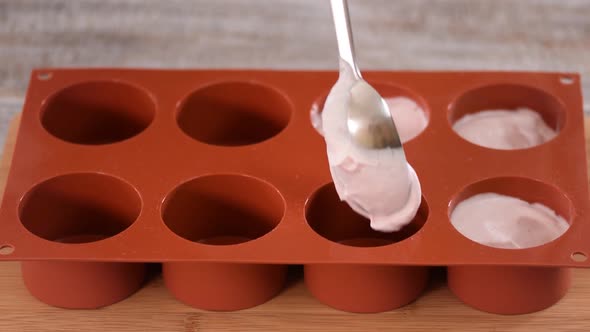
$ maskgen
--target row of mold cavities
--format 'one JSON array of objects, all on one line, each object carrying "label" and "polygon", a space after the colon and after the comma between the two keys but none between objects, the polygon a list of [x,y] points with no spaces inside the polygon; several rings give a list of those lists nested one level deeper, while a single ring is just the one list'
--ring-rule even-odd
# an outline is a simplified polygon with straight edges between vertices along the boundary
[{"label": "row of mold cavities", "polygon": [[[216,83],[202,87],[190,93],[177,103],[175,114],[177,125],[189,137],[203,143],[220,146],[241,146],[259,143],[272,138],[288,127],[293,111],[293,104],[287,94],[275,88],[261,83],[251,82],[230,81]],[[64,141],[77,144],[90,145],[112,144],[126,140],[138,135],[152,123],[156,113],[156,103],[149,91],[138,86],[118,81],[96,81],[75,84],[52,94],[44,104],[41,113],[41,123],[50,134]],[[465,92],[453,100],[446,111],[450,127],[462,117],[482,110],[528,108],[539,113],[548,126],[558,132],[565,124],[566,112],[563,104],[554,96],[537,88],[506,83],[479,87]],[[389,83],[375,82],[374,86],[386,98],[402,96],[412,99],[425,113],[428,123],[432,111],[426,99],[416,92]],[[325,94],[314,102],[311,109],[321,109],[326,98]]]},{"label": "row of mold cavities", "polygon": [[[404,306],[417,300],[428,288],[432,268],[421,266],[385,266],[338,264],[304,265],[304,279],[308,290],[321,303],[340,310],[359,313],[372,313],[390,311]],[[287,287],[289,280],[287,265],[279,265],[244,263],[211,263],[167,262],[162,264],[164,284],[174,297],[184,303],[199,309],[218,311],[235,311],[260,305],[274,298]],[[143,287],[149,274],[148,264],[138,263],[40,261],[27,261],[22,263],[22,272],[25,285],[31,294],[43,302],[53,306],[72,309],[90,309],[104,307],[123,300]],[[452,293],[466,304],[479,310],[501,314],[522,314],[542,310],[558,302],[568,292],[571,276],[567,268],[490,266],[465,267],[461,266],[449,266],[447,270],[447,282]]]},{"label": "row of mold cavities", "polygon": [[[238,244],[258,239],[268,234],[281,223],[290,203],[285,201],[283,194],[270,183],[252,176],[237,174],[213,174],[190,179],[171,190],[162,200],[159,210],[162,222],[179,237],[191,241],[196,245],[217,246]],[[135,222],[144,207],[140,193],[134,186],[122,179],[102,173],[68,173],[51,178],[34,186],[21,198],[18,213],[21,223],[29,232],[43,239],[56,242],[81,244],[104,240],[125,231]],[[357,214],[344,202],[340,200],[333,184],[329,183],[309,193],[303,213],[310,228],[324,239],[344,245],[362,248],[391,245],[407,239],[416,234],[429,219],[428,197],[426,192],[416,216],[411,223],[397,232],[385,233],[372,230],[367,219]],[[458,203],[480,193],[492,192],[519,198],[528,202],[545,204],[571,224],[574,215],[572,201],[556,187],[533,179],[518,177],[498,177],[475,182],[457,193],[449,203],[449,215]]]}]

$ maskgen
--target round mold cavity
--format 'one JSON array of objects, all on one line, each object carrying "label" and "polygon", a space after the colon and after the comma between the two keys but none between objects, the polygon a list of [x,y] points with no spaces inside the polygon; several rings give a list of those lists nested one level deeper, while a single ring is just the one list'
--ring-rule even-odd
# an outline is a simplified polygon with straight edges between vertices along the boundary
[{"label": "round mold cavity", "polygon": [[163,279],[168,290],[181,302],[200,309],[215,311],[231,311],[249,308],[262,304],[273,298],[283,289],[286,278],[287,267],[283,265],[234,263],[200,263],[178,262],[164,262],[163,267]]},{"label": "round mold cavity", "polygon": [[466,304],[479,310],[491,313],[509,315],[532,313],[548,308],[558,302],[567,292],[571,284],[571,270],[567,268],[543,267],[488,266],[449,266],[447,270],[449,288],[458,298]]},{"label": "round mold cavity", "polygon": [[[232,174],[220,174],[201,177],[185,182],[172,191],[164,201],[162,208],[162,218],[171,231],[188,240],[212,246],[239,244],[259,238],[273,230],[280,222],[283,216],[285,207],[283,198],[273,186],[261,180],[247,176]],[[187,304],[204,310],[227,311],[244,309],[264,303],[276,295],[282,289],[286,274],[286,266],[280,265],[230,263],[205,263],[165,262],[163,266],[163,274],[165,283],[170,292],[178,299]]]},{"label": "round mold cavity", "polygon": [[108,144],[122,141],[138,135],[149,126],[155,115],[155,106],[154,102],[148,93],[130,84],[113,81],[96,81],[76,84],[66,88],[53,95],[46,103],[41,113],[41,122],[44,128],[51,134],[60,139],[71,143],[87,145],[97,145]]},{"label": "round mold cavity", "polygon": [[330,183],[323,186],[312,195],[306,205],[306,219],[309,225],[317,234],[330,241],[349,246],[358,247],[375,247],[387,245],[402,241],[410,237],[420,230],[425,223],[428,217],[428,206],[426,202],[423,198],[417,214],[412,222],[397,232],[386,233],[373,230],[370,226],[369,220],[358,214],[351,209],[347,203],[340,200],[333,183]]},{"label": "round mold cavity", "polygon": [[[570,223],[574,212],[573,204],[565,194],[555,187],[534,179],[519,177],[498,177],[483,180],[472,184],[466,187],[453,198],[449,205],[449,218],[457,205],[463,201],[473,196],[484,193],[494,193],[514,197],[530,203],[537,203],[542,204],[554,211],[566,221]],[[535,245],[527,248],[537,247],[556,240],[553,240]],[[461,234],[467,238],[469,234]],[[520,250],[518,249],[507,249],[510,250]],[[477,219],[472,222],[478,222]]]},{"label": "round mold cavity", "polygon": [[177,115],[177,122],[182,131],[193,139],[207,144],[221,146],[243,146],[263,142],[277,135],[287,127],[291,117],[292,107],[287,97],[278,90],[259,83],[239,82],[221,82],[206,86],[193,92],[180,104]]},{"label": "round mold cavity", "polygon": [[[386,101],[391,110],[395,108],[399,110],[400,104],[404,109],[404,116],[398,112],[392,112],[400,137],[403,143],[409,142],[421,134],[428,127],[430,116],[430,111],[424,99],[417,94],[404,88],[383,82],[369,82],[379,93]],[[323,134],[321,126],[321,113],[328,95],[329,91],[324,93],[313,102],[310,114],[312,124],[317,131]],[[402,104],[396,101],[398,97],[406,98],[412,101],[422,111],[423,116],[408,116],[405,102]]]},{"label": "round mold cavity", "polygon": [[72,261],[25,261],[21,263],[22,276],[26,287],[33,296],[45,303],[56,307],[72,309],[94,309],[106,306],[120,301],[130,296],[142,286],[145,278],[146,269],[143,263],[82,262]]},{"label": "round mold cavity", "polygon": [[199,177],[188,181],[175,188],[165,199],[162,206],[162,219],[171,231],[184,239],[206,245],[229,245],[241,243],[260,238],[274,229],[280,222],[284,214],[285,206],[284,201],[278,190],[268,183],[253,177],[234,174],[218,174]]},{"label": "round mold cavity", "polygon": [[35,235],[50,241],[66,243],[85,243],[97,241],[117,235],[129,227],[139,216],[142,206],[141,198],[132,185],[120,179],[102,173],[73,173],[55,177],[42,182],[34,187],[22,198],[19,208],[19,217],[24,227]]},{"label": "round mold cavity", "polygon": [[[515,110],[521,108],[526,108],[539,114],[548,127],[556,131],[558,135],[560,131],[564,126],[566,119],[566,113],[565,108],[561,102],[555,97],[548,93],[539,89],[517,84],[498,84],[480,87],[470,90],[464,93],[454,100],[449,106],[448,119],[451,126],[465,116],[488,110]],[[473,144],[486,148],[493,149],[497,148],[484,146],[463,137],[461,138]]]},{"label": "round mold cavity", "polygon": [[[348,312],[368,313],[389,311],[410,303],[420,295],[426,286],[429,272],[427,267],[358,265],[342,264],[309,264],[304,266],[305,283],[312,294],[321,302],[331,307]],[[313,194],[306,205],[306,218],[309,225],[317,234],[330,241],[364,250],[370,247],[386,246],[408,238],[421,229],[428,216],[428,208],[424,198],[414,221],[399,231],[391,233],[378,232],[371,229],[369,220],[357,214],[344,202],[339,200],[333,182],[322,187]]]},{"label": "round mold cavity", "polygon": [[344,311],[359,313],[375,313],[389,311],[403,306],[410,303],[419,297],[424,290],[428,282],[429,271],[428,267],[412,266],[386,266],[364,265],[334,264],[309,264],[304,266],[304,278],[306,286],[312,295],[321,302],[333,308]]},{"label": "round mold cavity", "polygon": [[[537,311],[547,308],[559,301],[566,293],[569,288],[571,277],[569,269],[548,267],[478,266],[449,266],[448,271],[448,281],[451,291],[466,304],[483,311],[500,314],[523,314]],[[530,202],[537,202],[549,207],[569,222],[573,214],[573,207],[570,200],[556,188],[536,180],[516,177],[501,177],[488,179],[469,185],[452,200],[449,206],[449,212],[453,211],[457,204],[466,199],[480,193],[491,192],[514,197]]]}]

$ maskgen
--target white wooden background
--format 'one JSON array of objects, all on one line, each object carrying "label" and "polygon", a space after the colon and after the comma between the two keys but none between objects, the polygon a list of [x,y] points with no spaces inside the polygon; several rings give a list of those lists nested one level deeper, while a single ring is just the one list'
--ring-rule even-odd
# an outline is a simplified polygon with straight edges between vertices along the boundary
[{"label": "white wooden background", "polygon": [[[334,34],[327,0],[94,0],[0,0],[0,145],[4,142],[8,120],[21,109],[31,68],[46,66],[90,66],[196,68],[216,67],[221,68],[288,68],[331,69],[336,67],[336,52]],[[576,71],[582,73],[586,106],[590,110],[590,0],[350,0],[358,56],[362,69],[499,69]]]}]

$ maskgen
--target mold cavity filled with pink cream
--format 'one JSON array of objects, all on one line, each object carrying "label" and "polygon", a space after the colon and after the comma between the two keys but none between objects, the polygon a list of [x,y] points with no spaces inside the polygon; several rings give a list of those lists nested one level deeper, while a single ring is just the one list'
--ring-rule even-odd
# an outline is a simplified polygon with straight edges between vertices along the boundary
[{"label": "mold cavity filled with pink cream", "polygon": [[[534,247],[553,241],[565,233],[569,227],[569,223],[547,206],[537,203],[529,203],[518,198],[494,193],[482,193],[471,197],[459,203],[452,212],[450,218],[453,225],[458,231],[468,238],[478,243],[493,247],[511,249],[518,249]],[[557,134],[556,130],[549,127],[538,113],[530,109],[524,108],[513,110],[487,110],[467,115],[455,122],[453,129],[463,138],[475,144],[493,149],[512,150],[530,148],[544,143],[554,138]]]},{"label": "mold cavity filled with pink cream", "polygon": [[492,193],[483,193],[471,197],[459,203],[451,214],[451,220],[454,227],[462,234],[473,241],[492,247],[510,249],[520,249],[534,247],[553,241],[565,233],[569,227],[569,223],[547,206],[537,203],[530,203],[514,197]]},{"label": "mold cavity filled with pink cream", "polygon": [[454,123],[453,130],[460,136],[474,144],[494,149],[508,150],[530,148],[544,143],[552,139],[557,135],[556,131],[548,126],[537,112],[527,108],[520,108],[513,110],[488,110],[466,115]]}]

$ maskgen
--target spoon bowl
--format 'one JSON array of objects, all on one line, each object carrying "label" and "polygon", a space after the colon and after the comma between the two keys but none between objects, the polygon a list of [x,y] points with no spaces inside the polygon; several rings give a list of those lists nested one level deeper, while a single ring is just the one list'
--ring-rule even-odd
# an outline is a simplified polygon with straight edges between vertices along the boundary
[{"label": "spoon bowl", "polygon": [[352,75],[355,82],[350,89],[347,112],[347,127],[353,142],[363,148],[372,150],[389,149],[400,149],[403,153],[402,143],[387,104],[377,91],[363,79],[355,61],[353,41],[348,8],[346,0],[331,0],[331,4],[340,57],[352,70]]},{"label": "spoon bowl", "polygon": [[386,102],[374,88],[364,80],[360,79],[353,85],[350,91],[350,95],[348,105],[348,112],[347,125],[349,132],[355,143],[365,148],[370,149],[402,148],[402,144],[398,132],[392,119],[390,111]]}]

